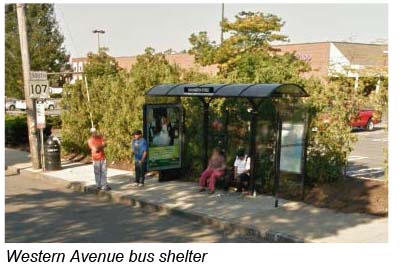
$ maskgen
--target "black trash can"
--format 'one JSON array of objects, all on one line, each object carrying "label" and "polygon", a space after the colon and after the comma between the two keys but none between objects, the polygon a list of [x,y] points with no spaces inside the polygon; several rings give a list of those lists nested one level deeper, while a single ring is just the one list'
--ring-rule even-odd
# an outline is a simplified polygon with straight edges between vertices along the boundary
[{"label": "black trash can", "polygon": [[51,136],[47,139],[45,146],[45,170],[47,171],[60,170],[61,168],[61,149],[60,142],[57,137]]}]

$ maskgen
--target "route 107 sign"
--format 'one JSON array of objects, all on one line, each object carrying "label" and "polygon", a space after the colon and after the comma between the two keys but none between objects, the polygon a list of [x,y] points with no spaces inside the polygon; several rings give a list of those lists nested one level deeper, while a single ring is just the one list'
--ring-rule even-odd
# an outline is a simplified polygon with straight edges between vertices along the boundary
[{"label": "route 107 sign", "polygon": [[30,98],[34,99],[41,98],[49,98],[49,84],[47,78],[47,73],[43,71],[30,71],[29,90]]}]

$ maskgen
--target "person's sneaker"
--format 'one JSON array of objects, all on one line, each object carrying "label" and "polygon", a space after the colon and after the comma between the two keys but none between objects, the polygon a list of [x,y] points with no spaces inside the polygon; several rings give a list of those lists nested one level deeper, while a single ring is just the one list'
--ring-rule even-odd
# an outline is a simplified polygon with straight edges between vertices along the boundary
[{"label": "person's sneaker", "polygon": [[200,188],[198,192],[204,192],[205,190],[205,188]]},{"label": "person's sneaker", "polygon": [[141,183],[140,182],[139,187],[144,187],[144,185],[145,184]]},{"label": "person's sneaker", "polygon": [[101,187],[99,186],[95,188],[99,191],[100,189],[101,191]]},{"label": "person's sneaker", "polygon": [[209,195],[213,195],[215,192],[215,190],[211,190],[210,192],[209,190]]},{"label": "person's sneaker", "polygon": [[111,189],[111,187],[107,185],[104,189],[106,191],[110,191]]}]

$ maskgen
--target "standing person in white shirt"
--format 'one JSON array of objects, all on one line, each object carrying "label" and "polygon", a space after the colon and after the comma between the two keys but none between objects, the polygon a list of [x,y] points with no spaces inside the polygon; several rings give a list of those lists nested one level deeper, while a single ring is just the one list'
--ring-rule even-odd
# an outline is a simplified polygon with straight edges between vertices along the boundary
[{"label": "standing person in white shirt", "polygon": [[250,157],[247,156],[244,149],[239,149],[234,164],[234,179],[236,180],[237,184],[237,192],[242,192],[244,187],[247,191],[249,187],[250,171]]}]

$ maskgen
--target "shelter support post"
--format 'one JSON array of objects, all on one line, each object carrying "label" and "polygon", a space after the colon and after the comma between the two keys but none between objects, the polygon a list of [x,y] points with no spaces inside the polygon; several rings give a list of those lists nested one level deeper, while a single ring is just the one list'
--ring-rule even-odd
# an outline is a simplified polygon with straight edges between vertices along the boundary
[{"label": "shelter support post", "polygon": [[273,194],[275,202],[274,202],[276,209],[278,206],[278,195],[280,176],[280,168],[281,148],[281,142],[282,122],[280,116],[278,111],[277,110],[276,119],[277,129],[276,140],[275,157],[274,164],[275,162],[274,169],[274,185],[273,189],[274,193]]},{"label": "shelter support post", "polygon": [[229,114],[229,110],[230,109],[226,108],[225,113],[224,130],[224,147],[226,155],[227,153],[227,149],[229,144],[228,131],[229,122],[230,118]]},{"label": "shelter support post", "polygon": [[254,196],[256,195],[256,184],[255,180],[256,176],[256,161],[257,157],[256,138],[257,133],[258,113],[258,109],[259,105],[254,102],[253,100],[249,99],[249,101],[251,105],[251,109],[250,114],[251,114],[250,127],[250,147],[249,152],[251,161],[250,162],[250,184],[253,197]]},{"label": "shelter support post", "polygon": [[309,116],[308,111],[305,116],[305,124],[306,126],[305,131],[306,131],[304,139],[305,139],[303,155],[302,172],[301,176],[302,190],[302,201],[304,201],[305,197],[306,169],[307,158],[308,146],[309,145],[308,141],[309,139],[308,130],[310,127],[310,125]]},{"label": "shelter support post", "polygon": [[200,99],[203,105],[203,145],[202,164],[203,169],[204,171],[207,167],[208,155],[208,145],[209,125],[209,110],[210,100],[207,102],[202,96]]}]

